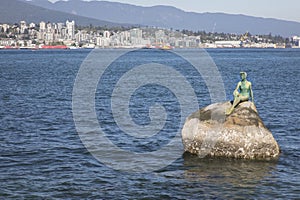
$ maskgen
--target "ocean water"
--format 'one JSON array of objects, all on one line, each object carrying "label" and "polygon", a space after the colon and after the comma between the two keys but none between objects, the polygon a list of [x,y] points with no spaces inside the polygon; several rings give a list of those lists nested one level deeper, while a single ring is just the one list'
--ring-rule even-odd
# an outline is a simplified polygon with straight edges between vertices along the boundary
[{"label": "ocean water", "polygon": [[[208,54],[214,61],[222,80],[227,101],[231,99],[231,95],[239,79],[239,71],[248,72],[248,80],[252,81],[255,103],[260,115],[267,127],[271,130],[281,149],[281,153],[278,161],[249,161],[243,160],[202,158],[182,152],[171,164],[154,171],[144,172],[134,172],[116,169],[108,164],[109,160],[102,162],[96,159],[82,142],[75,126],[72,103],[74,85],[81,66],[91,52],[87,50],[53,50],[49,51],[7,50],[0,50],[0,199],[297,199],[300,195],[300,155],[299,151],[300,139],[299,133],[300,115],[299,97],[300,85],[300,50],[294,49],[208,49]],[[170,92],[168,88],[152,82],[135,90],[133,95],[129,97],[128,111],[134,122],[141,126],[147,126],[158,113],[154,109],[152,117],[149,111],[151,105],[162,105],[166,112],[165,118],[166,122],[161,133],[145,139],[126,135],[113,118],[120,115],[121,122],[124,111],[111,111],[111,98],[115,97],[115,104],[121,108],[125,93],[113,93],[122,77],[132,66],[154,61],[167,65],[171,65],[183,75],[196,91],[199,107],[205,106],[211,103],[209,89],[205,83],[206,77],[197,76],[191,67],[183,68],[185,62],[172,54],[164,51],[148,50],[139,50],[126,57],[104,73],[95,90],[95,111],[97,118],[108,138],[122,150],[135,153],[153,152],[167,144],[174,136],[175,132],[181,129],[182,124],[175,122],[183,117],[180,113],[180,106],[176,99],[180,94]],[[161,72],[162,80],[174,80],[169,75]],[[196,50],[180,50],[184,53],[194,55]],[[120,159],[117,153],[112,153],[111,161]],[[157,160],[147,159],[148,165],[157,164]],[[149,77],[142,76],[136,78],[145,82]],[[168,154],[159,157],[163,161],[168,159]],[[101,55],[114,50],[100,50]],[[129,82],[124,81],[122,86],[129,87]],[[180,91],[181,87],[175,84],[175,90]],[[88,77],[86,81],[87,85],[92,80]],[[128,160],[128,166],[134,161]],[[178,147],[180,153],[182,147]],[[120,167],[126,168],[126,164]]]}]

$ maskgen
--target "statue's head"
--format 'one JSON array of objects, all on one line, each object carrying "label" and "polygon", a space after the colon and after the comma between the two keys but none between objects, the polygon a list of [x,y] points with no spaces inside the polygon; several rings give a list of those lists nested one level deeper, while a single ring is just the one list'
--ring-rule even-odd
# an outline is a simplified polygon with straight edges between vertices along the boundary
[{"label": "statue's head", "polygon": [[247,78],[247,73],[245,72],[240,72],[241,79],[243,80]]}]

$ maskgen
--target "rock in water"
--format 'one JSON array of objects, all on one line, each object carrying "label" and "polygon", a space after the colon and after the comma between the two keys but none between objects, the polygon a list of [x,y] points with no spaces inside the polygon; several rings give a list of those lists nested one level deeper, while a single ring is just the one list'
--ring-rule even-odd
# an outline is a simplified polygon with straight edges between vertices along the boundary
[{"label": "rock in water", "polygon": [[194,113],[186,119],[182,132],[182,139],[185,151],[194,154],[196,154],[202,157],[206,156],[225,157],[251,159],[266,159],[266,160],[278,158],[280,151],[279,147],[271,132],[267,129],[259,116],[255,105],[251,102],[245,102],[241,103],[236,107],[231,115],[226,116],[224,111],[232,105],[229,101],[224,103],[218,103],[210,105]]}]

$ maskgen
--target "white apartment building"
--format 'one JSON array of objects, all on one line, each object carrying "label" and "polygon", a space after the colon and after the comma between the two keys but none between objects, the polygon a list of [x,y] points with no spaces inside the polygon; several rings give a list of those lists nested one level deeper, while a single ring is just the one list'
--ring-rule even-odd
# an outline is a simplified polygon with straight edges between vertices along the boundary
[{"label": "white apartment building", "polygon": [[155,32],[155,36],[156,44],[164,44],[165,42],[166,36],[164,30],[159,30]]},{"label": "white apartment building", "polygon": [[128,31],[123,31],[125,32],[122,32],[119,34],[119,38],[121,45],[125,46],[129,46],[130,44],[130,32]]},{"label": "white apartment building", "polygon": [[242,46],[242,42],[240,41],[215,41],[215,43],[216,47],[221,48],[234,48],[232,47],[238,48]]},{"label": "white apartment building", "polygon": [[298,47],[300,47],[300,37],[299,36],[295,36],[294,35],[293,40],[298,42]]},{"label": "white apartment building", "polygon": [[4,29],[3,30],[3,32],[6,32],[10,27],[10,25],[6,24],[2,24],[1,26],[0,24],[0,28]]},{"label": "white apartment building", "polygon": [[30,23],[29,26],[29,28],[35,28],[36,26],[36,24],[34,23]]},{"label": "white apartment building", "polygon": [[41,20],[40,25],[39,31],[42,32],[46,32],[46,23],[42,21]]},{"label": "white apartment building", "polygon": [[70,22],[68,19],[66,22],[67,35],[68,39],[74,39],[75,35],[75,21],[73,20]]},{"label": "white apartment building", "polygon": [[136,29],[131,29],[130,32],[130,38],[131,44],[135,46],[136,45],[141,45],[142,43],[143,38],[142,37],[142,33],[143,33],[141,29],[135,28]]},{"label": "white apartment building", "polygon": [[23,34],[27,28],[27,25],[25,21],[20,21],[20,33]]}]

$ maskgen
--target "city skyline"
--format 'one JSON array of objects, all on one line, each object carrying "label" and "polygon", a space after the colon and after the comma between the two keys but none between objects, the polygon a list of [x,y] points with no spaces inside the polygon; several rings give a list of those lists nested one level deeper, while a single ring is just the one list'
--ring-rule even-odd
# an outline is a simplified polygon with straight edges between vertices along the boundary
[{"label": "city skyline", "polygon": [[[113,2],[117,2],[131,4],[141,6],[147,6],[164,5],[173,6],[182,10],[187,11],[203,13],[204,12],[217,12],[233,14],[241,14],[259,17],[270,18],[282,19],[284,20],[300,22],[299,7],[300,9],[300,1],[295,0],[277,1],[276,2],[268,0],[244,0],[242,4],[240,0],[229,0],[225,1],[217,0],[206,1],[202,0],[188,0],[184,1],[164,0],[140,1],[141,0],[107,0]],[[55,2],[59,0],[50,0],[48,1]]]},{"label": "city skyline", "polygon": [[252,35],[248,33],[240,35],[235,34],[213,33],[182,31],[183,32],[173,30],[154,28],[133,28],[126,30],[116,30],[96,29],[92,27],[88,27],[76,28],[74,20],[70,21],[68,20],[64,23],[54,23],[41,21],[38,26],[32,22],[28,24],[26,21],[22,21],[18,24],[0,24],[0,49],[23,48],[29,49],[46,48],[52,48],[58,45],[61,48],[76,48],[80,47],[87,48],[157,48],[167,50],[175,48],[238,48],[242,47],[249,48],[300,48],[300,37],[296,36],[292,38],[284,38],[279,36],[265,35],[266,36]]}]

